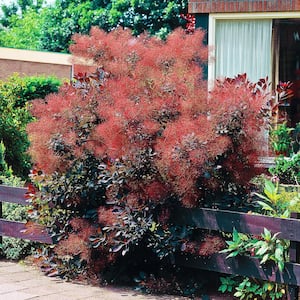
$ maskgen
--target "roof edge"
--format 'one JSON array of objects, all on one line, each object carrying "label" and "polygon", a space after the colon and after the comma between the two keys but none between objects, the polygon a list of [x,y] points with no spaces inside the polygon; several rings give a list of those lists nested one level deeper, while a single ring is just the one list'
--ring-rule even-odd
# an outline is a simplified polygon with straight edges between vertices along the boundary
[{"label": "roof edge", "polygon": [[47,52],[40,51],[28,50],[9,48],[0,47],[0,59],[13,60],[30,62],[50,64],[65,65],[72,66],[71,57],[73,55],[63,53]]}]

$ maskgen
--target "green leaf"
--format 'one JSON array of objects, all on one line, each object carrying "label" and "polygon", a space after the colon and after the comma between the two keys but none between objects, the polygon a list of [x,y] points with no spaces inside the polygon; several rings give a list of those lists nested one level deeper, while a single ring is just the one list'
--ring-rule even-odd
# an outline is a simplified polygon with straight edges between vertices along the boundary
[{"label": "green leaf", "polygon": [[283,272],[284,268],[284,262],[282,261],[280,261],[277,263],[279,271],[282,272]]},{"label": "green leaf", "polygon": [[220,250],[219,253],[226,253],[232,251],[232,250],[228,248],[226,249]]},{"label": "green leaf", "polygon": [[264,195],[257,193],[255,193],[253,194],[264,200],[268,202],[270,202],[270,199]]},{"label": "green leaf", "polygon": [[260,264],[263,264],[268,261],[270,256],[268,255],[270,254],[265,254],[260,262]]},{"label": "green leaf", "polygon": [[267,180],[266,178],[265,183],[264,193],[265,192],[267,192],[271,194],[274,194],[276,191],[277,190],[276,187],[271,180]]},{"label": "green leaf", "polygon": [[238,232],[234,227],[233,230],[233,241],[241,240],[240,239],[240,237]]},{"label": "green leaf", "polygon": [[227,290],[227,285],[221,285],[218,289],[218,291],[222,291],[220,292],[225,293]]},{"label": "green leaf", "polygon": [[277,191],[273,191],[273,193],[269,191],[265,190],[264,191],[264,192],[268,198],[270,202],[275,203],[273,204],[277,203],[278,199],[279,200],[281,196],[278,193],[277,195]]},{"label": "green leaf", "polygon": [[268,250],[269,249],[267,245],[266,244],[264,245],[257,250],[256,255],[260,256],[265,254]]},{"label": "green leaf", "polygon": [[232,252],[227,256],[226,257],[226,258],[235,257],[240,254],[240,251],[236,250],[238,251],[234,251]]},{"label": "green leaf", "polygon": [[270,205],[262,201],[256,201],[256,203],[257,203],[261,206],[263,210],[270,211],[274,211],[274,208]]},{"label": "green leaf", "polygon": [[240,297],[244,294],[242,292],[238,291],[234,293],[234,296],[236,297]]},{"label": "green leaf", "polygon": [[263,237],[266,241],[270,241],[272,236],[271,237],[271,233],[268,229],[264,228],[264,234],[262,235]]}]

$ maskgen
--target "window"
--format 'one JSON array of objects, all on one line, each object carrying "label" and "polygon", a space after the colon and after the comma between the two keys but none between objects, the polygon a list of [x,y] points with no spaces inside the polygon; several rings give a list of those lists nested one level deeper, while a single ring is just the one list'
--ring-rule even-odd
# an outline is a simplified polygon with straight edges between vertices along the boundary
[{"label": "window", "polygon": [[215,43],[215,57],[216,61],[215,70],[216,78],[225,76],[228,77],[233,77],[238,74],[247,73],[249,79],[254,82],[267,76],[271,77],[272,52],[271,48],[272,42],[272,19],[267,20],[217,20],[216,24]]},{"label": "window", "polygon": [[278,13],[274,12],[256,13],[218,13],[209,15],[209,29],[208,44],[213,48],[208,67],[208,75],[209,85],[213,84],[215,78],[226,77],[232,77],[242,73],[247,73],[249,79],[254,82],[261,78],[268,76],[272,84],[274,90],[279,82],[284,82],[291,81],[293,89],[294,95],[280,110],[285,114],[288,125],[294,127],[296,123],[300,122],[300,12],[295,11],[293,12],[282,12]]}]

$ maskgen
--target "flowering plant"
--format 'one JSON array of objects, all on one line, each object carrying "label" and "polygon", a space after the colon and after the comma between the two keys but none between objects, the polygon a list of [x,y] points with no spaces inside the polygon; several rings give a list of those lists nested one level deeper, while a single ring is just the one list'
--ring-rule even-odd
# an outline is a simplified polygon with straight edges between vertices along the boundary
[{"label": "flowering plant", "polygon": [[[250,83],[244,74],[218,83],[208,97],[207,84],[202,78],[201,65],[207,61],[207,49],[201,42],[205,33],[197,31],[192,35],[185,34],[183,30],[176,30],[164,41],[144,35],[134,39],[129,30],[118,29],[109,33],[93,27],[89,36],[76,35],[71,49],[74,57],[94,62],[95,71],[90,73],[86,70],[76,76],[74,82],[64,85],[57,94],[50,95],[45,101],[41,100],[34,103],[32,111],[37,120],[28,126],[31,144],[30,150],[37,167],[46,174],[39,182],[42,191],[32,200],[37,202],[38,215],[43,218],[40,207],[46,203],[47,211],[61,209],[67,211],[64,218],[56,211],[54,220],[50,221],[53,232],[59,242],[54,251],[61,257],[67,252],[85,261],[90,269],[102,271],[111,263],[118,261],[135,249],[150,246],[160,255],[161,242],[179,246],[186,237],[181,234],[176,235],[176,243],[170,232],[170,218],[173,206],[197,207],[203,205],[203,201],[210,196],[229,194],[235,195],[246,187],[248,181],[256,171],[254,166],[262,141],[258,134],[264,122],[267,97],[267,82],[263,80],[256,84]],[[71,246],[78,238],[83,240],[79,248]]]}]

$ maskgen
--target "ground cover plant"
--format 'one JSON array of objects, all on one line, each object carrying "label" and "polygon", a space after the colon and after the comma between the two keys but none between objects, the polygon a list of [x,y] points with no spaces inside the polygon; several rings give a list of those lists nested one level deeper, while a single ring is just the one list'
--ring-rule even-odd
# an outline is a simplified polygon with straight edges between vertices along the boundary
[{"label": "ground cover plant", "polygon": [[[109,33],[93,27],[89,35],[75,35],[71,50],[75,58],[85,59],[94,63],[94,73],[78,73],[72,82],[61,87],[58,93],[33,103],[32,112],[36,120],[27,126],[31,144],[30,150],[35,166],[31,176],[36,187],[32,197],[33,216],[45,225],[49,226],[56,244],[53,250],[37,258],[49,274],[59,274],[66,277],[97,277],[106,282],[113,282],[140,274],[145,269],[158,278],[165,276],[169,278],[169,282],[153,279],[152,275],[143,277],[152,279],[152,290],[158,291],[153,285],[165,282],[170,285],[178,274],[170,265],[174,251],[182,249],[185,241],[194,234],[191,228],[177,226],[171,222],[172,208],[176,206],[192,207],[213,206],[217,197],[232,206],[236,203],[233,199],[245,194],[249,181],[259,170],[254,167],[259,150],[264,141],[260,132],[267,118],[268,82],[263,79],[256,84],[250,83],[245,75],[217,82],[215,89],[208,94],[207,84],[202,78],[202,66],[207,62],[208,50],[202,43],[204,32],[198,31],[189,36],[182,30],[176,30],[163,41],[145,34],[134,38],[130,30],[117,29]],[[195,292],[196,285],[189,283],[186,289]],[[181,293],[185,293],[184,288],[180,288]]]}]

